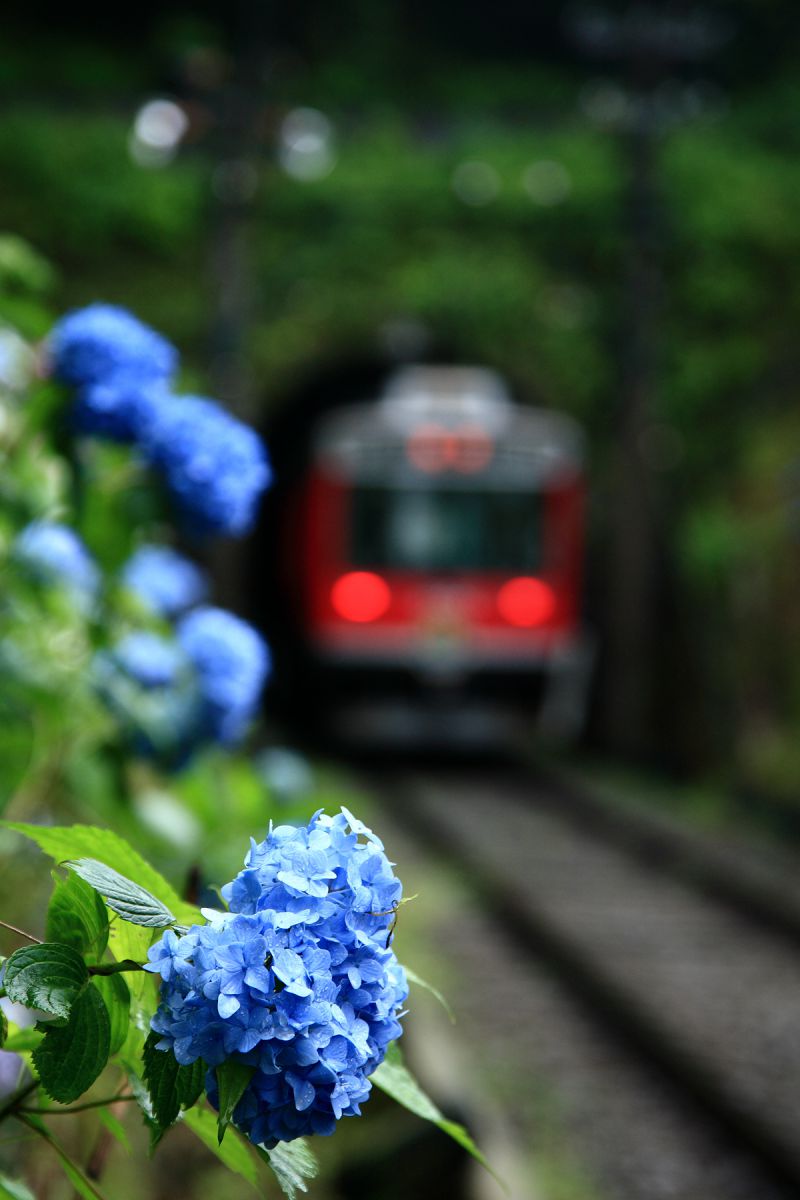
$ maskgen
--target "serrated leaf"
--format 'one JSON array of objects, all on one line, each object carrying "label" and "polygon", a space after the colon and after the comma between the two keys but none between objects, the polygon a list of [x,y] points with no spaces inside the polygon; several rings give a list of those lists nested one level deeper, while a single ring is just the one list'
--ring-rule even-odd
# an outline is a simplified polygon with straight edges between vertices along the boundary
[{"label": "serrated leaf", "polygon": [[155,1125],[152,1144],[156,1144],[165,1131],[176,1121],[182,1107],[189,1107],[196,1102],[202,1089],[206,1064],[199,1062],[186,1066],[180,1066],[171,1050],[157,1050],[156,1045],[161,1036],[151,1032],[145,1043],[143,1055],[144,1075],[152,1110],[152,1119]]},{"label": "serrated leaf", "polygon": [[57,881],[48,907],[46,927],[46,937],[48,941],[66,944],[82,955],[88,955],[97,960],[102,956],[108,941],[108,916],[105,904],[92,887],[71,872],[66,879]]},{"label": "serrated leaf", "polygon": [[11,1179],[4,1175],[0,1175],[0,1200],[35,1200],[33,1193],[29,1190],[25,1184],[20,1181]]},{"label": "serrated leaf", "polygon": [[1,822],[5,827],[13,830],[32,840],[58,864],[68,859],[92,858],[135,880],[171,911],[181,923],[190,924],[203,922],[199,910],[183,901],[168,882],[120,836],[112,831],[88,825],[46,826],[16,822]]},{"label": "serrated leaf", "polygon": [[295,1200],[298,1192],[308,1192],[306,1182],[316,1177],[319,1169],[318,1163],[304,1138],[300,1138],[288,1143],[282,1143],[270,1150],[258,1146],[259,1152],[275,1174],[278,1183],[288,1200]]},{"label": "serrated leaf", "polygon": [[130,1025],[130,992],[127,982],[119,972],[108,976],[95,976],[92,981],[102,997],[108,1012],[110,1024],[110,1055],[115,1055],[126,1041]]},{"label": "serrated leaf", "polygon": [[159,928],[175,925],[176,919],[170,910],[148,891],[130,879],[95,859],[84,858],[75,860],[67,860],[64,865],[77,874],[105,898],[107,905],[127,922],[150,928]]},{"label": "serrated leaf", "polygon": [[222,1144],[218,1144],[216,1114],[212,1113],[207,1107],[201,1106],[191,1108],[183,1114],[183,1121],[204,1144],[224,1165],[244,1179],[252,1187],[259,1193],[258,1175],[256,1163],[248,1144],[234,1128]]},{"label": "serrated leaf", "polygon": [[197,1102],[204,1090],[207,1066],[203,1059],[198,1059],[194,1063],[181,1066],[178,1075],[177,1084],[179,1101],[181,1109],[188,1109]]},{"label": "serrated leaf", "polygon": [[59,1017],[67,1017],[76,999],[89,980],[87,967],[79,953],[70,947],[59,943],[48,942],[18,949],[7,959],[4,982],[8,998],[31,1008],[35,1008]]},{"label": "serrated leaf", "polygon": [[119,1119],[106,1107],[102,1107],[97,1110],[100,1121],[116,1140],[121,1144],[129,1155],[131,1152],[131,1145],[127,1133]]},{"label": "serrated leaf", "polygon": [[427,981],[410,968],[403,963],[403,968],[405,972],[408,982],[420,987],[432,994],[444,1009],[453,1024],[456,1019],[453,1010],[441,991]]},{"label": "serrated leaf", "polygon": [[129,1068],[127,1072],[128,1082],[144,1121],[151,1134],[151,1153],[164,1132],[158,1124],[153,1115],[152,1103],[145,1083],[135,1070]]},{"label": "serrated leaf", "polygon": [[160,1036],[151,1032],[146,1041],[143,1054],[144,1078],[149,1094],[153,1118],[159,1129],[159,1135],[175,1122],[180,1110],[180,1103],[177,1079],[180,1066],[170,1050],[156,1050],[155,1045]]},{"label": "serrated leaf", "polygon": [[474,1157],[505,1187],[504,1183],[495,1173],[464,1127],[446,1118],[432,1100],[427,1095],[405,1065],[396,1041],[390,1045],[384,1060],[371,1076],[372,1082],[403,1106],[422,1118],[433,1123],[452,1138]]},{"label": "serrated leaf", "polygon": [[107,1064],[110,1044],[110,1019],[104,1002],[96,987],[90,983],[74,1001],[67,1024],[49,1027],[40,1044],[33,1052],[33,1063],[45,1090],[51,1098],[63,1104],[77,1100],[92,1084]]},{"label": "serrated leaf", "polygon": [[232,1119],[234,1110],[254,1073],[255,1067],[228,1058],[217,1067],[215,1072],[219,1090],[218,1141],[222,1143],[226,1130]]}]

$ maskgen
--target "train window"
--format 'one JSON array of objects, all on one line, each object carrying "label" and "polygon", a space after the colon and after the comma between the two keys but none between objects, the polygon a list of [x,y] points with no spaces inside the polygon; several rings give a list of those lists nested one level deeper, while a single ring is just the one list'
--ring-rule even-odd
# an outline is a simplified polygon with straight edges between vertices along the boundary
[{"label": "train window", "polygon": [[354,566],[441,572],[468,571],[530,571],[539,568],[541,556],[541,495],[515,491],[474,491],[437,488],[393,488],[361,486],[353,490],[351,555]]}]

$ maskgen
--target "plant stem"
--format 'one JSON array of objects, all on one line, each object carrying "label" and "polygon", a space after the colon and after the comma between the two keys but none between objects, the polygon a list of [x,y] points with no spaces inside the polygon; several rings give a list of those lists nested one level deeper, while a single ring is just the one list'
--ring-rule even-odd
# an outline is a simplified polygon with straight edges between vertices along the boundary
[{"label": "plant stem", "polygon": [[42,939],[34,936],[26,932],[7,922],[0,920],[0,926],[1,926],[36,944],[43,944]]},{"label": "plant stem", "polygon": [[133,1095],[121,1093],[113,1096],[61,1109],[21,1106],[17,1111],[30,1114],[52,1116],[69,1115],[87,1110],[111,1105],[120,1102],[129,1102],[136,1099]]},{"label": "plant stem", "polygon": [[90,975],[94,975],[107,976],[122,972],[138,970],[144,970],[144,965],[128,959],[113,963],[101,963],[88,966],[88,971]]},{"label": "plant stem", "polygon": [[48,1130],[41,1121],[23,1113],[19,1113],[16,1118],[49,1143],[64,1165],[70,1169],[81,1181],[88,1192],[98,1200],[105,1200],[102,1194],[87,1177],[85,1173],[79,1165],[68,1153]]},{"label": "plant stem", "polygon": [[39,1086],[39,1079],[34,1079],[21,1088],[4,1102],[0,1107],[0,1121],[2,1121],[5,1117],[14,1113],[21,1102]]}]

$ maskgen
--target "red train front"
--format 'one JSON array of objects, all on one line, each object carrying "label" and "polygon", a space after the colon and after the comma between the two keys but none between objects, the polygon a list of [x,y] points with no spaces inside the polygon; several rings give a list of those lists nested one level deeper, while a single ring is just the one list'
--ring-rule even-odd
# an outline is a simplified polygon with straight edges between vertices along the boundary
[{"label": "red train front", "polygon": [[579,715],[586,656],[579,615],[583,537],[582,440],[577,426],[562,414],[514,405],[497,374],[478,368],[410,367],[396,373],[377,402],[338,409],[318,421],[294,527],[303,550],[297,585],[306,635],[318,667],[336,684],[328,692],[335,700],[329,718],[338,732],[357,739],[420,742],[494,742],[506,736],[511,719],[534,712],[552,731],[564,733]]}]

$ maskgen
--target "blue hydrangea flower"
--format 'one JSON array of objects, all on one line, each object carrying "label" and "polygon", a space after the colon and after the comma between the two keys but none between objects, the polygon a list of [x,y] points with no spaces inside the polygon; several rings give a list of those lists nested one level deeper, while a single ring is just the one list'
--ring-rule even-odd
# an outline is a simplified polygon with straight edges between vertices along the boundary
[{"label": "blue hydrangea flower", "polygon": [[83,606],[90,604],[98,593],[101,583],[101,573],[79,536],[69,527],[58,522],[38,521],[27,526],[16,538],[13,549],[14,556],[35,578],[44,583],[62,586],[71,593],[74,599]]},{"label": "blue hydrangea flower", "polygon": [[178,642],[196,670],[204,706],[204,720],[210,737],[224,744],[233,744],[241,738],[257,710],[262,690],[270,669],[269,651],[260,634],[247,623],[234,615],[216,607],[205,606],[196,609],[181,619],[177,627]]},{"label": "blue hydrangea flower", "polygon": [[144,438],[145,455],[163,473],[167,487],[188,530],[199,536],[215,532],[233,535],[245,534],[253,525],[260,496],[272,478],[265,448],[256,432],[236,419],[211,400],[193,396],[174,397],[170,403],[158,411]]},{"label": "blue hydrangea flower", "polygon": [[146,631],[134,631],[119,641],[111,653],[116,664],[126,675],[146,689],[167,687],[176,683],[182,668],[186,670],[186,661],[177,644],[168,638]]},{"label": "blue hydrangea flower", "polygon": [[165,380],[175,372],[178,359],[177,352],[168,341],[124,309],[113,305],[97,303],[68,314],[57,323],[50,336],[50,350],[54,375],[64,382],[82,387],[95,384],[104,384],[117,375],[149,381]]},{"label": "blue hydrangea flower", "polygon": [[206,576],[195,564],[169,547],[156,545],[143,545],[129,559],[122,572],[122,582],[154,613],[169,619],[174,619],[206,598],[208,587]]},{"label": "blue hydrangea flower", "polygon": [[172,401],[165,383],[160,379],[143,378],[132,372],[118,372],[99,381],[89,383],[78,390],[72,409],[72,423],[77,432],[126,443],[137,441],[144,437],[160,409]]},{"label": "blue hydrangea flower", "polygon": [[99,651],[94,657],[91,668],[93,684],[108,709],[116,717],[123,735],[135,754],[156,759],[166,767],[175,768],[185,765],[202,735],[202,704],[192,667],[176,641],[147,631],[135,631],[125,636],[109,650]]},{"label": "blue hydrangea flower", "polygon": [[389,1044],[403,1033],[399,1020],[408,989],[405,974],[390,946],[393,918],[402,890],[379,840],[345,809],[331,818],[318,811],[305,828],[271,827],[264,843],[253,843],[241,874],[222,890],[233,911],[207,914],[209,925],[192,927],[183,937],[169,931],[149,952],[148,969],[162,975],[161,1004],[151,1026],[160,1037],[156,1048],[173,1053],[181,1065],[202,1058],[210,1066],[205,1085],[212,1104],[219,1106],[214,1068],[230,1057],[253,1068],[253,1074],[235,1110],[234,1122],[253,1142],[269,1147],[310,1133],[331,1134],[340,1117],[358,1115],[371,1090],[370,1075],[383,1059]]}]

